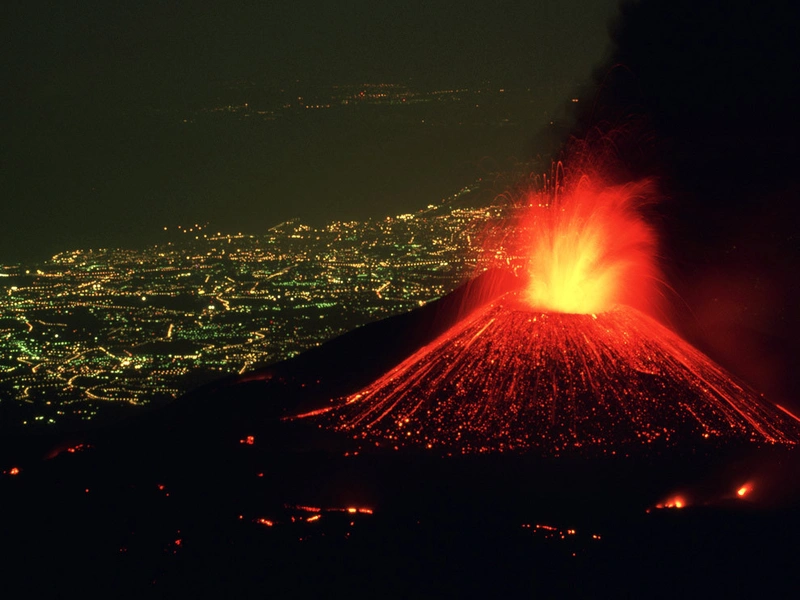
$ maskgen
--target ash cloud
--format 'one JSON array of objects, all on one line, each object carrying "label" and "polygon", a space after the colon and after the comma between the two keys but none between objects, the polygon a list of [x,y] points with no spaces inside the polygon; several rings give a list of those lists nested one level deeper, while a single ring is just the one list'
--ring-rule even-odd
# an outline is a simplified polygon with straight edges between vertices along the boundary
[{"label": "ash cloud", "polygon": [[796,61],[800,53],[800,39],[794,30],[800,11],[795,2],[695,2],[691,0],[653,0],[622,3],[619,19],[611,26],[613,48],[609,59],[596,69],[593,84],[584,90],[574,112],[573,135],[581,137],[599,128],[629,127],[636,132],[617,148],[627,178],[656,177],[665,198],[657,216],[667,277],[674,290],[672,323],[685,337],[778,402],[800,407],[800,378],[790,367],[800,353],[800,320],[795,309],[800,303],[800,287],[794,274],[800,261],[800,244],[798,240],[800,181],[797,172],[800,125],[795,104],[800,82]]}]

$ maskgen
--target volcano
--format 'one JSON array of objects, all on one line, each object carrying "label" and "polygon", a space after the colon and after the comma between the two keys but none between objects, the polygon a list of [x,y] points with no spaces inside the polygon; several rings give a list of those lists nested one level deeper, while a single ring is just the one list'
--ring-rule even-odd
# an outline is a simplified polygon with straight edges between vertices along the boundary
[{"label": "volcano", "polygon": [[321,428],[349,435],[363,449],[378,447],[440,450],[447,454],[528,452],[541,456],[656,452],[669,447],[696,449],[701,445],[735,442],[794,444],[800,441],[800,419],[768,401],[646,313],[651,310],[662,279],[657,261],[657,237],[643,210],[657,197],[656,185],[650,180],[613,184],[593,164],[603,158],[581,147],[573,170],[558,163],[545,186],[524,191],[516,202],[516,221],[505,225],[496,239],[489,238],[488,255],[504,261],[519,274],[519,285],[476,309],[357,392],[321,409],[303,412],[299,416],[317,421]]},{"label": "volcano", "polygon": [[321,426],[351,435],[364,448],[379,446],[421,448],[456,453],[518,451],[550,456],[564,453],[611,454],[732,441],[790,444],[800,441],[800,422],[789,413],[780,410],[654,319],[631,307],[619,306],[599,314],[566,314],[534,310],[514,291],[479,309],[338,406],[305,416],[319,421]]}]

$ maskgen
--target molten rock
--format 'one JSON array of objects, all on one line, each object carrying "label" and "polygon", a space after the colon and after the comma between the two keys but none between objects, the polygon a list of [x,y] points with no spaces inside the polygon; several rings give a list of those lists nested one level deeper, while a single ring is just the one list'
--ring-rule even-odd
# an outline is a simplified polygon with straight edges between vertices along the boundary
[{"label": "molten rock", "polygon": [[640,449],[736,440],[788,444],[800,441],[800,421],[775,407],[662,325],[633,308],[620,306],[601,314],[545,313],[532,308],[514,292],[475,312],[344,403],[316,417],[327,427],[346,433],[369,446],[436,448],[449,452],[533,451],[544,456],[574,451],[592,454]]}]

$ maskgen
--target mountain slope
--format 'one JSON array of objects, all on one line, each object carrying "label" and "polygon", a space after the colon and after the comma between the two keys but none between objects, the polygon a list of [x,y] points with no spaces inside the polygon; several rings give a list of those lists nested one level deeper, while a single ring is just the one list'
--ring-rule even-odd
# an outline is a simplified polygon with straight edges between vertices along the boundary
[{"label": "mountain slope", "polygon": [[328,427],[346,433],[369,446],[440,448],[463,453],[514,450],[550,455],[568,450],[609,453],[629,450],[732,440],[790,444],[800,440],[800,422],[771,404],[663,326],[635,309],[622,306],[597,315],[537,312],[510,293],[468,317],[347,400],[344,405],[316,417]]}]

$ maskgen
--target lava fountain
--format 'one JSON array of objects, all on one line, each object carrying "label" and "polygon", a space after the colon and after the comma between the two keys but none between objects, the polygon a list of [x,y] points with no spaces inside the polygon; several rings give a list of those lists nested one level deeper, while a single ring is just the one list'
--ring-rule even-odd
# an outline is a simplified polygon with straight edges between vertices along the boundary
[{"label": "lava fountain", "polygon": [[653,196],[653,187],[649,180],[615,186],[606,186],[594,176],[582,175],[573,188],[568,188],[561,193],[533,192],[528,195],[528,206],[516,229],[518,252],[526,258],[525,273],[529,280],[523,298],[534,308],[549,312],[584,314],[604,312],[619,304],[647,306],[659,273],[655,260],[656,234],[642,217],[638,209]]},{"label": "lava fountain", "polygon": [[520,270],[525,284],[478,309],[359,392],[307,417],[319,420],[322,427],[349,434],[361,448],[408,447],[463,453],[514,451],[551,455],[566,453],[632,453],[674,446],[691,447],[729,441],[793,444],[800,440],[800,422],[777,408],[647,314],[659,282],[655,234],[642,215],[642,208],[653,198],[653,185],[648,181],[606,186],[601,178],[583,173],[572,182],[555,176],[539,190],[524,195],[515,224],[503,234],[504,249],[489,252]]}]

